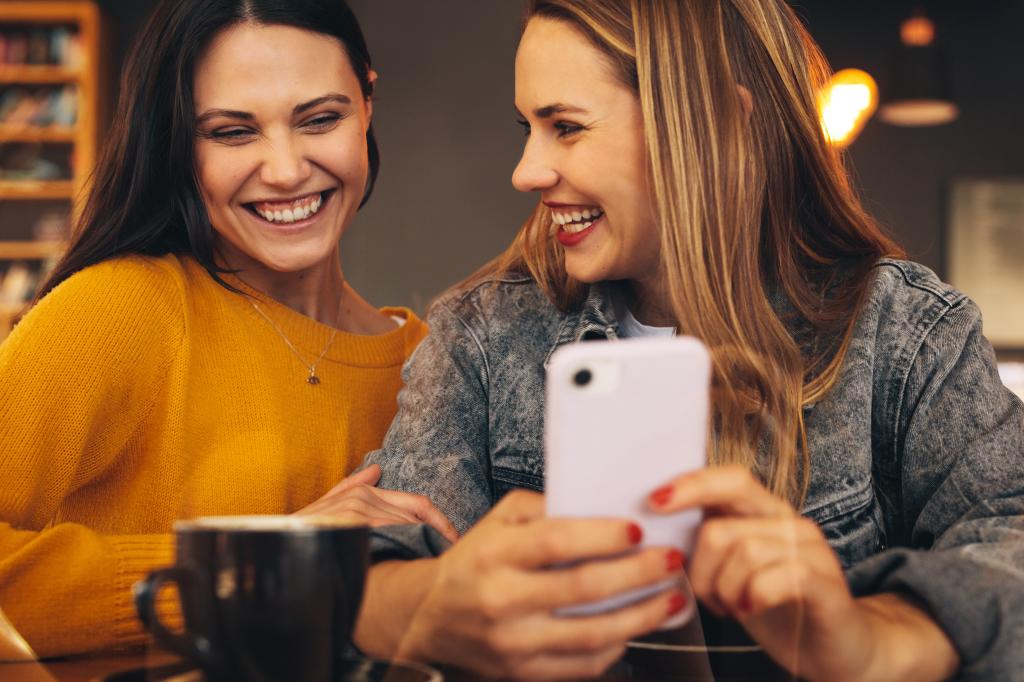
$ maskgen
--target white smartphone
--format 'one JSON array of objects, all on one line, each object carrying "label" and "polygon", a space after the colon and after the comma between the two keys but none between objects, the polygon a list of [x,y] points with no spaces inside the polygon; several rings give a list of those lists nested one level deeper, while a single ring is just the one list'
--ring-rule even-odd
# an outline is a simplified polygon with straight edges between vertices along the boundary
[{"label": "white smartphone", "polygon": [[[544,433],[546,513],[551,517],[629,518],[643,528],[643,546],[674,546],[690,558],[702,514],[698,509],[667,515],[655,514],[648,508],[648,495],[684,473],[705,467],[711,366],[709,355],[702,342],[690,337],[632,339],[615,342],[588,342],[563,346],[554,353],[547,369],[545,429]],[[664,590],[665,582],[606,600],[559,610],[559,615],[589,615],[619,608]],[[663,624],[663,630],[685,624],[694,613],[694,598],[685,580],[681,586],[687,597],[686,607]]]}]

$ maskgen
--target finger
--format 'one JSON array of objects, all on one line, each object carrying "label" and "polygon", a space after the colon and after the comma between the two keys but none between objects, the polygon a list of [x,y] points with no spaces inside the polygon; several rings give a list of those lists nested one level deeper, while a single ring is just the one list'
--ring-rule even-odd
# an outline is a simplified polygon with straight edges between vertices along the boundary
[{"label": "finger", "polygon": [[507,581],[499,581],[491,587],[492,593],[487,596],[495,607],[494,612],[516,615],[539,611],[550,612],[554,609],[599,601],[633,590],[650,587],[662,583],[668,583],[665,589],[673,587],[682,576],[683,556],[677,549],[654,548],[640,551],[621,558],[586,562],[572,567],[532,572],[525,575],[517,570],[506,573]]},{"label": "finger", "polygon": [[375,486],[381,477],[382,471],[379,465],[372,464],[366,468],[359,471],[355,472],[341,481],[330,490],[326,495],[333,495],[354,487],[364,485],[371,486]]},{"label": "finger", "polygon": [[521,489],[517,489],[506,494],[487,516],[488,519],[509,524],[519,524],[543,518],[545,514],[544,498],[542,494]]},{"label": "finger", "polygon": [[624,655],[626,648],[624,644],[617,644],[600,651],[579,655],[540,655],[522,659],[520,663],[513,666],[511,671],[505,670],[501,671],[502,677],[511,673],[512,679],[527,680],[571,680],[590,679],[599,677]]},{"label": "finger", "polygon": [[635,549],[642,540],[642,531],[636,523],[621,519],[585,519],[545,518],[527,524],[509,527],[504,534],[492,536],[492,544],[500,543],[501,547],[492,547],[496,558],[502,564],[511,564],[529,569],[546,567],[589,559],[613,556]]},{"label": "finger", "polygon": [[693,508],[704,508],[726,515],[749,516],[788,516],[796,513],[789,504],[771,494],[757,478],[745,468],[737,466],[724,466],[698,470],[684,475],[650,494],[649,503],[652,509],[660,513],[670,513]]},{"label": "finger", "polygon": [[388,503],[406,510],[411,513],[422,522],[426,523],[434,528],[450,541],[455,542],[459,536],[457,529],[444,514],[435,507],[427,497],[411,493],[382,489],[374,489],[374,493]]},{"label": "finger", "polygon": [[322,506],[315,512],[322,515],[337,515],[354,512],[361,514],[368,524],[375,519],[383,519],[388,521],[388,525],[409,524],[416,524],[420,521],[412,514],[398,507],[389,504],[374,494],[375,489],[364,486],[348,490],[344,493],[322,501]]},{"label": "finger", "polygon": [[[751,617],[782,606],[805,602],[813,585],[814,572],[808,564],[795,561],[779,561],[764,567],[756,573],[751,574],[749,580],[745,586],[739,613],[740,617]],[[824,589],[823,585],[814,589]]]},{"label": "finger", "polygon": [[685,598],[678,589],[669,589],[645,600],[612,612],[590,616],[576,617],[550,617],[543,623],[536,623],[524,629],[522,643],[524,650],[535,650],[572,655],[600,651],[610,646],[620,645],[655,630],[685,606]]},{"label": "finger", "polygon": [[770,518],[716,518],[705,521],[698,532],[692,565],[689,574],[693,588],[698,597],[719,614],[733,613],[749,573],[763,564],[795,556],[799,548],[818,539],[831,552],[816,525],[802,517]]},{"label": "finger", "polygon": [[720,604],[731,613],[736,614],[744,607],[745,589],[752,575],[772,564],[784,561],[804,563],[819,571],[826,570],[834,555],[833,551],[814,523],[805,519],[794,518],[786,520],[746,521],[726,525],[725,534],[732,534],[732,539],[725,551],[723,559],[713,573],[711,592]]}]

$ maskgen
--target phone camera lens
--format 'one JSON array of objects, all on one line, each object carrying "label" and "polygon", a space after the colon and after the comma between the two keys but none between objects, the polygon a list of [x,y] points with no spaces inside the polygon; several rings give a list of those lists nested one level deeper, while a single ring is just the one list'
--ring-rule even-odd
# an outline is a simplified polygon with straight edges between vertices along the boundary
[{"label": "phone camera lens", "polygon": [[592,377],[591,371],[587,369],[583,369],[576,372],[573,378],[574,383],[578,386],[581,387],[588,385],[591,381]]}]

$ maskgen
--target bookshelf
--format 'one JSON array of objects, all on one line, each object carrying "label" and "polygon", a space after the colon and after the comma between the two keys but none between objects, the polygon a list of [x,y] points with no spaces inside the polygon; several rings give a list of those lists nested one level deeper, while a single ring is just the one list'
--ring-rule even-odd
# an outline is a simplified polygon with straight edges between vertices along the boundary
[{"label": "bookshelf", "polygon": [[96,158],[104,83],[102,63],[100,12],[96,0],[0,0],[0,341],[8,334],[12,319],[21,311],[41,278],[63,250],[67,231],[78,211]]}]

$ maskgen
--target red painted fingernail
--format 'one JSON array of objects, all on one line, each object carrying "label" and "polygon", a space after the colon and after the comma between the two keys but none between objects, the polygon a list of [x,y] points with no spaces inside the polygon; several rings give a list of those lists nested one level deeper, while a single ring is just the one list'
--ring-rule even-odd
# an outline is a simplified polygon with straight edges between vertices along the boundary
[{"label": "red painted fingernail", "polygon": [[744,614],[748,614],[752,612],[753,608],[752,603],[750,598],[748,594],[743,594],[740,599],[739,606],[740,611]]},{"label": "red painted fingernail", "polygon": [[664,506],[671,499],[673,491],[672,486],[665,486],[658,489],[651,493],[650,498],[651,502],[656,506]]},{"label": "red painted fingernail", "polygon": [[630,543],[634,545],[640,544],[643,538],[643,532],[641,527],[635,523],[631,523],[627,529],[627,533]]},{"label": "red painted fingernail", "polygon": [[669,572],[673,572],[677,571],[683,567],[685,563],[685,557],[683,553],[676,549],[672,549],[667,552],[666,557],[667,568]]},{"label": "red painted fingernail", "polygon": [[668,615],[672,616],[680,612],[686,606],[686,598],[680,593],[675,593],[669,601],[668,610]]}]

